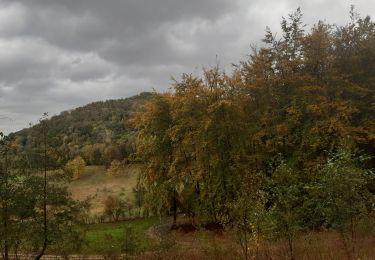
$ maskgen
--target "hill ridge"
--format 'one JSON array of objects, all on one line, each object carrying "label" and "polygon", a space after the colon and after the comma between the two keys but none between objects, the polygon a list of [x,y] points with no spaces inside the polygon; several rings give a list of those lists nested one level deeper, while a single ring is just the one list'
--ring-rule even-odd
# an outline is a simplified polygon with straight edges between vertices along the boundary
[{"label": "hill ridge", "polygon": [[[64,163],[78,155],[83,157],[88,165],[107,165],[113,160],[123,160],[133,152],[135,131],[129,121],[131,115],[135,112],[140,111],[146,101],[151,99],[156,94],[149,92],[142,92],[140,94],[126,98],[112,99],[101,101],[96,101],[76,108],[63,111],[59,114],[47,119],[48,129],[48,133],[51,138],[50,145],[62,156],[61,163]],[[17,144],[24,149],[35,148],[38,144],[38,124],[11,134],[14,137]]]}]

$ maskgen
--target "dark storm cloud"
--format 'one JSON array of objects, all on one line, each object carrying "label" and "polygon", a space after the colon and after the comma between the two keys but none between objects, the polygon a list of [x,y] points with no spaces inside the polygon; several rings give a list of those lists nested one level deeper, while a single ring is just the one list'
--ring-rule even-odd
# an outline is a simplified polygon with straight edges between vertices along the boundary
[{"label": "dark storm cloud", "polygon": [[16,121],[0,121],[0,128],[8,132],[27,126],[27,122],[34,121],[46,110],[53,114],[93,101],[124,97],[154,88],[160,90],[166,90],[171,83],[170,76],[178,77],[183,72],[200,73],[201,67],[214,65],[217,60],[229,70],[227,65],[245,58],[250,49],[250,44],[258,44],[267,24],[274,31],[279,30],[280,19],[300,6],[303,10],[306,23],[311,24],[320,19],[332,23],[344,23],[349,19],[347,14],[351,4],[355,4],[361,13],[373,15],[375,11],[375,3],[371,0],[318,0],[312,1],[282,0],[276,1],[262,0],[89,0],[1,0],[0,5],[0,115],[6,114]]},{"label": "dark storm cloud", "polygon": [[[28,11],[25,17],[25,26],[21,32],[25,35],[31,35],[41,36],[53,44],[61,47],[75,50],[92,49],[99,49],[106,48],[107,43],[111,48],[111,42],[115,41],[127,45],[143,39],[138,36],[152,35],[165,23],[173,23],[177,21],[201,18],[202,19],[215,20],[223,14],[236,8],[235,1],[219,0],[212,0],[206,1],[192,0],[188,1],[182,0],[135,0],[131,1],[117,0],[104,1],[102,0],[77,0],[69,1],[53,0],[49,1],[26,0],[22,1],[17,1]],[[14,5],[15,1],[4,0],[3,6]]]}]

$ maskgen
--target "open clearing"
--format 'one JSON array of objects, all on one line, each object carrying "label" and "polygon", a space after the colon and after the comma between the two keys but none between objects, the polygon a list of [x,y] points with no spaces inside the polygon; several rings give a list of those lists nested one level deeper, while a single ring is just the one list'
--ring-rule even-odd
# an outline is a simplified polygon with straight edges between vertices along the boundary
[{"label": "open clearing", "polygon": [[104,166],[87,166],[83,175],[77,180],[72,181],[69,186],[69,189],[72,194],[72,197],[77,200],[83,200],[91,198],[91,205],[90,214],[98,214],[103,212],[105,199],[110,195],[114,196],[121,195],[125,196],[130,202],[134,201],[133,189],[137,183],[140,171],[140,165],[130,165],[125,167],[125,171],[117,176],[111,176],[107,174]]}]

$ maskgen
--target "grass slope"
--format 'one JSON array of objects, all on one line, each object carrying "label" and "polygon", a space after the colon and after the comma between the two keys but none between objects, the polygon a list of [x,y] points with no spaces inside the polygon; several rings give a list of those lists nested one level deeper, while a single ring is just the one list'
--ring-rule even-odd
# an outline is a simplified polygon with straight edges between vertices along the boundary
[{"label": "grass slope", "polygon": [[84,173],[81,178],[70,183],[69,188],[73,198],[77,200],[84,200],[91,197],[92,199],[91,203],[92,205],[90,212],[92,214],[99,214],[103,212],[105,199],[110,195],[115,196],[122,194],[132,202],[134,201],[134,195],[132,191],[135,186],[136,186],[140,170],[140,166],[136,165],[128,165],[123,173],[117,176],[110,176],[106,174],[106,170],[104,166],[87,166]]}]

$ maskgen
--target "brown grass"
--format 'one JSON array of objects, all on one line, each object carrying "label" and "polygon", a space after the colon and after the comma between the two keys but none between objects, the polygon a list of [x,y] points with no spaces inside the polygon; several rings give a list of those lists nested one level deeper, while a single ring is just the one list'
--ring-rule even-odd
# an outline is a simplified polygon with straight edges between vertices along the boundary
[{"label": "brown grass", "polygon": [[139,175],[140,167],[136,165],[130,165],[125,168],[123,173],[117,176],[110,176],[106,174],[106,170],[104,166],[87,166],[83,175],[77,180],[70,183],[69,188],[73,198],[81,201],[91,197],[92,199],[91,203],[92,205],[90,213],[95,214],[103,212],[104,204],[104,200],[110,195],[119,195],[122,193],[131,201],[135,200],[132,191],[133,187],[135,187]]},{"label": "brown grass", "polygon": [[[163,249],[143,256],[144,259],[244,259],[241,253],[240,245],[236,243],[235,236],[230,231],[220,232],[205,230],[204,229],[186,232],[184,228],[187,224],[180,223],[181,229],[173,230],[166,236],[169,240],[172,236],[175,240],[173,247]],[[339,233],[328,231],[321,232],[314,232],[304,233],[298,236],[295,240],[295,260],[300,259],[313,260],[317,259],[321,260],[326,259],[338,260],[353,259],[370,260],[375,259],[375,233],[362,234],[358,233],[353,242],[350,237],[346,237],[348,239],[345,244],[342,237]],[[252,243],[249,246],[250,255],[248,259],[271,260],[284,260],[291,259],[289,253],[287,241],[264,241],[258,244]]]}]

